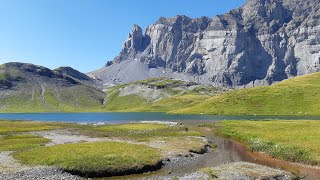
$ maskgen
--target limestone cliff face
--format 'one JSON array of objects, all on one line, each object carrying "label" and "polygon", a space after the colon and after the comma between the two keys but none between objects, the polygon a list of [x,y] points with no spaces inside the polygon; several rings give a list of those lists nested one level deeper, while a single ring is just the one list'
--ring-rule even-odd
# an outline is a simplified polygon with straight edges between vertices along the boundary
[{"label": "limestone cliff face", "polygon": [[[138,61],[144,64],[150,69],[154,68],[169,71],[173,74],[183,74],[184,79],[194,80],[196,76],[199,81],[207,84],[233,86],[243,86],[266,85],[295,76],[320,71],[320,0],[247,0],[243,7],[233,10],[226,14],[217,16],[212,19],[205,17],[194,19],[183,16],[178,16],[171,18],[161,18],[155,23],[147,27],[144,35],[140,26],[134,25],[132,30],[120,54],[115,59],[115,63],[109,69],[113,68],[126,61]],[[109,82],[103,73],[113,72],[100,70],[92,75]],[[118,83],[125,82],[125,77],[112,76],[114,81],[120,79]],[[168,76],[168,73],[161,73],[156,76]]]}]

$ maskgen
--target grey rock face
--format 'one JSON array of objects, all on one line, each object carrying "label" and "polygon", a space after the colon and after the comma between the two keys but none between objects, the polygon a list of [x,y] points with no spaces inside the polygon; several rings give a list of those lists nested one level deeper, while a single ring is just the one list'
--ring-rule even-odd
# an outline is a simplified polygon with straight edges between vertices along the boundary
[{"label": "grey rock face", "polygon": [[[150,68],[165,69],[173,73],[182,73],[185,80],[197,76],[201,83],[216,85],[223,85],[236,87],[243,86],[268,85],[292,77],[320,71],[320,0],[247,0],[243,7],[233,10],[226,14],[217,16],[212,19],[205,17],[194,19],[183,16],[178,16],[171,18],[161,18],[155,23],[147,27],[144,36],[140,27],[135,25],[119,56],[115,58],[114,64],[120,64],[126,61],[139,61]],[[90,74],[97,78],[115,75],[107,72],[103,74],[98,72],[105,72],[101,69]],[[101,78],[107,83],[114,83],[107,78]],[[119,76],[114,79],[121,79]]]}]

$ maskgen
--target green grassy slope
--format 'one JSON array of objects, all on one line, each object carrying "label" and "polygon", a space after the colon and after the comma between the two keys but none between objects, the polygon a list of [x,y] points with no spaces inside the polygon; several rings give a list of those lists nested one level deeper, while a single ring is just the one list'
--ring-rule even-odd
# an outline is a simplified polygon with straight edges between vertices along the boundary
[{"label": "green grassy slope", "polygon": [[215,94],[220,93],[221,90],[213,87],[184,82],[184,81],[162,78],[155,78],[113,87],[106,90],[107,96],[103,110],[108,111],[114,111],[137,112],[145,111],[160,112],[166,112],[183,108],[186,108],[197,104]]},{"label": "green grassy slope", "polygon": [[99,111],[103,105],[103,101],[105,96],[104,92],[93,86],[89,86],[75,78],[43,67],[30,64],[18,63],[10,63],[0,66],[0,112],[67,112]]},{"label": "green grassy slope", "polygon": [[109,88],[104,92],[94,85],[95,81],[83,74],[70,68],[65,67],[52,70],[43,67],[30,64],[18,63],[9,63],[0,66],[0,113],[3,112],[108,112],[112,111],[119,112],[143,112],[147,111],[160,112],[166,112],[182,108],[186,108],[205,100],[214,94],[219,93],[219,89],[178,80],[163,78],[156,78],[134,82]]},{"label": "green grassy slope", "polygon": [[190,113],[197,114],[201,113],[208,114],[224,114],[233,115],[237,114],[278,115],[320,115],[320,72],[308,75],[302,76],[287,80],[271,86],[265,87],[258,87],[247,89],[236,90],[217,96],[212,97],[204,102],[190,108],[174,111],[171,113]]},{"label": "green grassy slope", "polygon": [[208,86],[185,82],[178,80],[162,78],[155,78],[112,87],[107,89],[103,92],[98,87],[94,86],[95,81],[77,71],[67,68],[61,68],[57,70],[51,70],[43,67],[30,64],[16,63],[0,65],[0,112],[111,112],[162,112],[190,114],[215,114],[236,115],[240,114],[275,115],[320,115],[320,73],[311,74],[290,79],[274,85],[266,87],[258,87],[231,91],[224,93],[224,89],[219,89]]}]

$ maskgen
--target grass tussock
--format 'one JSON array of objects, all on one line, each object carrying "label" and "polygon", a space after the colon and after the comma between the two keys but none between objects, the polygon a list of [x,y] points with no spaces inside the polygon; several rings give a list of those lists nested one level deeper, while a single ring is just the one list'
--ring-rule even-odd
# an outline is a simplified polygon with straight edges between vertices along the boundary
[{"label": "grass tussock", "polygon": [[216,133],[226,137],[238,140],[248,145],[248,147],[254,151],[264,152],[273,157],[294,162],[299,162],[314,165],[320,165],[320,143],[319,139],[320,135],[320,121],[304,120],[297,120],[287,121],[274,120],[270,121],[221,121],[223,122],[207,125],[214,128]]},{"label": "grass tussock", "polygon": [[147,167],[151,169],[158,167],[161,159],[159,151],[153,148],[142,145],[114,142],[100,142],[96,143],[71,144],[61,145],[39,148],[31,150],[17,153],[13,156],[25,164],[36,165],[43,165],[56,166],[62,168],[67,171],[89,177],[120,175],[142,171]]}]

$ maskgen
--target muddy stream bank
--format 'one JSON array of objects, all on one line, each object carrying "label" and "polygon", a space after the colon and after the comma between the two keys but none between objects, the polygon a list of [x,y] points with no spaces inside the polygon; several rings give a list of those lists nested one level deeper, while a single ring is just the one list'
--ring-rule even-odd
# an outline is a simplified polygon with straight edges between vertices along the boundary
[{"label": "muddy stream bank", "polygon": [[320,179],[320,168],[312,166],[304,165],[296,163],[292,163],[272,158],[262,153],[252,152],[246,149],[245,146],[235,141],[227,139],[214,135],[212,131],[208,128],[204,127],[198,127],[198,124],[204,123],[207,121],[183,121],[183,125],[187,126],[189,130],[198,131],[202,133],[210,143],[217,145],[217,147],[209,148],[207,153],[203,154],[193,154],[187,157],[175,157],[170,160],[170,162],[165,162],[161,170],[155,172],[138,175],[134,175],[119,177],[114,177],[111,179],[153,179],[169,177],[181,177],[187,174],[195,173],[201,169],[208,167],[214,167],[229,163],[237,162],[241,162],[241,161],[253,163],[265,166],[290,172],[306,180],[315,180]]}]

